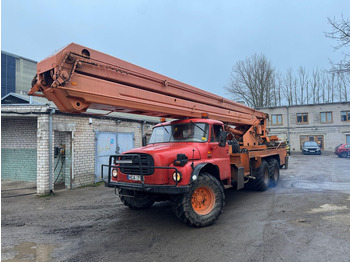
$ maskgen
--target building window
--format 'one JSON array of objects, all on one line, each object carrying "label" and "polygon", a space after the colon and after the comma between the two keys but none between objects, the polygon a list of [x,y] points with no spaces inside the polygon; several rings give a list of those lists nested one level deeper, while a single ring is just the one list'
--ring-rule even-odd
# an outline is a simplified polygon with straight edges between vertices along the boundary
[{"label": "building window", "polygon": [[350,121],[350,111],[341,111],[341,121]]},{"label": "building window", "polygon": [[308,113],[298,113],[297,116],[297,123],[308,123]]},{"label": "building window", "polygon": [[328,123],[333,122],[332,116],[332,112],[322,112],[320,113],[321,117],[321,123]]},{"label": "building window", "polygon": [[283,114],[272,114],[271,117],[271,125],[281,125],[283,124],[282,115]]}]

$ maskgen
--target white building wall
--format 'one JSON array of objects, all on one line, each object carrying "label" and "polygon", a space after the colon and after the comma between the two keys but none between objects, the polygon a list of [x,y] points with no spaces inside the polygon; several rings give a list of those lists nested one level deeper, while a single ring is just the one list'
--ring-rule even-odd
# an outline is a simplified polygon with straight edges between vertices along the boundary
[{"label": "white building wall", "polygon": [[[73,188],[94,183],[95,175],[95,136],[96,132],[125,132],[134,134],[134,147],[141,147],[142,143],[142,124],[145,133],[151,130],[153,125],[149,124],[145,124],[140,121],[117,120],[116,118],[107,118],[103,119],[96,117],[90,121],[88,116],[60,114],[56,112],[52,117],[53,128],[52,132],[53,136],[52,141],[52,156],[54,156],[54,146],[64,143],[70,158],[70,167],[65,166],[65,177],[64,181],[67,188]],[[48,106],[24,106],[2,106],[2,112],[17,112],[22,114],[8,113],[1,114],[6,118],[5,124],[2,128],[2,145],[3,151],[9,148],[21,149],[26,148],[36,150],[36,170],[37,194],[45,194],[50,192],[49,181],[49,121]],[[55,161],[52,161],[52,173],[54,174]],[[27,121],[22,121],[24,113],[27,117]],[[55,177],[54,175],[51,182],[54,183]],[[28,136],[31,139],[23,139]],[[10,161],[16,161],[15,158]]]},{"label": "white building wall", "polygon": [[[350,102],[343,102],[341,103],[334,103],[310,105],[291,106],[287,107],[260,108],[259,110],[268,113],[270,116],[270,135],[277,135],[280,139],[289,140],[292,152],[300,152],[300,146],[301,136],[323,136],[323,145],[324,151],[333,151],[336,146],[343,143],[346,143],[346,136],[350,134],[350,121],[341,121],[341,111],[350,111]],[[273,114],[282,114],[283,122],[281,125],[271,125],[271,119]],[[321,112],[332,112],[332,122],[326,123],[321,123]],[[297,113],[308,113],[308,123],[297,123]]]}]

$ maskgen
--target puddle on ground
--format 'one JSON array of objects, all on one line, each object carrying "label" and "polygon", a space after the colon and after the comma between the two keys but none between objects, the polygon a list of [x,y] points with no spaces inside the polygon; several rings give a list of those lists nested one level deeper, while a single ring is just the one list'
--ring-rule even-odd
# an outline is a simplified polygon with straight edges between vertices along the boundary
[{"label": "puddle on ground", "polygon": [[2,253],[1,257],[2,257],[1,261],[12,262],[35,261],[42,262],[51,261],[52,259],[51,255],[53,251],[56,246],[52,245],[39,244],[32,242],[23,242],[18,245],[15,245],[13,249],[5,249],[7,248],[2,249]]},{"label": "puddle on ground", "polygon": [[310,211],[307,212],[309,213],[314,213],[331,212],[338,211],[348,209],[346,206],[338,206],[330,204],[325,204],[319,207],[320,208],[315,208]]}]

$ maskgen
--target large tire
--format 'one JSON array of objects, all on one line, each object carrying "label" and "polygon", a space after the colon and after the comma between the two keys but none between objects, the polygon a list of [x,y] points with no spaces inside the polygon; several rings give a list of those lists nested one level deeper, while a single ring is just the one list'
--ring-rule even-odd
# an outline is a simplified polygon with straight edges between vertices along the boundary
[{"label": "large tire", "polygon": [[255,179],[251,179],[248,183],[249,183],[249,189],[251,189],[257,191],[265,191],[268,189],[270,182],[269,170],[268,163],[263,159],[260,166],[255,170],[254,175]]},{"label": "large tire", "polygon": [[192,183],[190,190],[188,193],[178,197],[179,198],[174,199],[173,206],[177,217],[183,222],[191,226],[198,227],[203,227],[208,226],[214,223],[222,212],[225,202],[225,196],[223,187],[218,180],[214,177],[207,173],[201,173],[196,181]]},{"label": "large tire", "polygon": [[272,187],[274,187],[278,184],[280,175],[279,168],[279,164],[277,160],[278,159],[273,158],[269,158],[268,161],[268,165],[270,180],[269,186]]},{"label": "large tire", "polygon": [[131,196],[133,195],[133,191],[130,190],[120,189],[118,191],[120,199],[124,205],[130,208],[135,210],[144,209],[151,207],[154,203],[155,201],[148,196],[141,193],[135,192],[135,196]]}]

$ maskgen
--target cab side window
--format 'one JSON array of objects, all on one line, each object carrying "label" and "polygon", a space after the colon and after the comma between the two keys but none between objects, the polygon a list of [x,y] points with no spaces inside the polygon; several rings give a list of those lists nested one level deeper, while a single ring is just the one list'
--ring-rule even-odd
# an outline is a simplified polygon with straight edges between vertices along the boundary
[{"label": "cab side window", "polygon": [[221,125],[213,125],[212,128],[211,134],[211,138],[210,142],[219,142],[220,133],[224,130],[223,129]]}]

